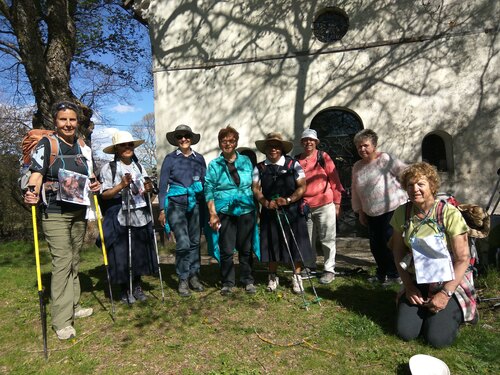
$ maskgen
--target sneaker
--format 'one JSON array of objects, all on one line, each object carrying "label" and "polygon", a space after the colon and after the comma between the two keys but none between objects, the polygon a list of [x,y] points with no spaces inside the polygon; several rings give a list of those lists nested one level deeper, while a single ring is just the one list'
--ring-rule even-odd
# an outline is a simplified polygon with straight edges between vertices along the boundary
[{"label": "sneaker", "polygon": [[120,300],[122,303],[130,305],[135,303],[136,301],[135,296],[134,298],[133,294],[129,294],[128,289],[126,290],[122,290],[120,298]]},{"label": "sneaker", "polygon": [[250,283],[245,286],[245,292],[248,294],[255,294],[257,291],[257,289],[254,284]]},{"label": "sneaker", "polygon": [[279,285],[279,277],[275,274],[269,274],[269,280],[268,285],[266,290],[269,292],[273,292],[276,291],[276,290]]},{"label": "sneaker", "polygon": [[367,281],[372,284],[381,284],[387,281],[387,277],[385,276],[382,278],[376,275],[368,278]]},{"label": "sneaker", "polygon": [[335,274],[336,273],[332,272],[325,271],[321,277],[319,281],[320,284],[328,284],[332,282],[335,278]]},{"label": "sneaker", "polygon": [[228,296],[232,294],[233,293],[232,288],[231,286],[223,286],[220,292],[221,295],[224,296]]},{"label": "sneaker", "polygon": [[402,281],[400,277],[398,276],[396,277],[386,277],[386,280],[381,284],[384,286],[397,285],[401,285],[402,283]]},{"label": "sneaker", "polygon": [[74,317],[75,319],[79,318],[83,318],[91,316],[93,313],[93,309],[91,308],[80,308],[74,312]]},{"label": "sneaker", "polygon": [[178,292],[181,297],[187,297],[191,295],[191,290],[190,292],[188,281],[186,280],[181,280],[179,281]]},{"label": "sneaker", "polygon": [[309,269],[311,268],[306,267],[301,271],[300,275],[302,279],[302,280],[311,279],[316,277],[316,271]]},{"label": "sneaker", "polygon": [[301,276],[299,275],[301,274],[294,274],[292,278],[292,289],[293,293],[298,294],[303,294],[304,292],[304,290]]},{"label": "sneaker", "polygon": [[75,337],[76,335],[76,331],[73,326],[68,326],[61,329],[57,330],[56,329],[56,334],[59,340],[67,340]]},{"label": "sneaker", "polygon": [[136,285],[133,291],[133,297],[137,300],[141,302],[142,302],[146,301],[148,297],[147,297],[142,289],[141,285]]},{"label": "sneaker", "polygon": [[204,288],[202,284],[201,284],[197,275],[193,275],[189,280],[189,284],[193,290],[199,292],[203,292],[204,290]]}]

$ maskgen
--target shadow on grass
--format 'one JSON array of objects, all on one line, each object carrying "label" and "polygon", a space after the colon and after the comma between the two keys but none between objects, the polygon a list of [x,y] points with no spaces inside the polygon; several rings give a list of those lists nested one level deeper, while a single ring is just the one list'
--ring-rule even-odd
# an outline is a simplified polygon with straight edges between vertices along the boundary
[{"label": "shadow on grass", "polygon": [[353,285],[341,285],[334,289],[322,287],[317,288],[319,294],[322,298],[327,299],[334,300],[347,309],[360,315],[366,316],[372,321],[381,327],[386,334],[394,334],[394,325],[396,314],[396,305],[395,301],[396,293],[393,289],[385,289],[381,287],[366,286],[361,282],[357,282]]}]

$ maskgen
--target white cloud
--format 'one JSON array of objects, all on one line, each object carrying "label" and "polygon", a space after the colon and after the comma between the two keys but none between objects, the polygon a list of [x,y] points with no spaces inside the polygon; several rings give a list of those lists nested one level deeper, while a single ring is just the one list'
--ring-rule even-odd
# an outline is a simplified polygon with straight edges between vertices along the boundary
[{"label": "white cloud", "polygon": [[114,112],[121,113],[133,113],[142,111],[142,109],[134,106],[128,105],[118,104],[111,108]]}]

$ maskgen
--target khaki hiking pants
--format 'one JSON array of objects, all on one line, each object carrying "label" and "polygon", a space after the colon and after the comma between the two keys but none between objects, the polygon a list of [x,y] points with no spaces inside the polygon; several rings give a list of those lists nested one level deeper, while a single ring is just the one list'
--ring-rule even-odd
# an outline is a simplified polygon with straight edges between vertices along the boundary
[{"label": "khaki hiking pants", "polygon": [[83,243],[86,230],[86,221],[85,219],[86,209],[63,213],[50,213],[42,215],[42,225],[44,234],[48,244],[52,259],[51,298],[52,303],[51,312],[53,329],[58,330],[73,324],[74,307],[79,306],[80,294],[80,284],[78,274],[80,257],[80,253]]}]

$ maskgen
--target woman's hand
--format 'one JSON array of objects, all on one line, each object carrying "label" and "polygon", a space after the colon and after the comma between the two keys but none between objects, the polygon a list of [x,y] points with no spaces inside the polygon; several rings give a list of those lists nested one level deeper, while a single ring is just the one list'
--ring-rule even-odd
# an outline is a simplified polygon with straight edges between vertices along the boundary
[{"label": "woman's hand", "polygon": [[38,204],[40,198],[38,193],[37,193],[33,190],[32,192],[29,188],[24,195],[24,203],[31,206],[34,206]]},{"label": "woman's hand", "polygon": [[360,211],[359,214],[359,221],[361,224],[362,225],[366,227],[368,226],[368,222],[367,215],[362,211]]},{"label": "woman's hand", "polygon": [[434,295],[429,300],[425,305],[431,312],[436,313],[437,313],[442,310],[445,309],[450,299],[445,293],[439,292]]},{"label": "woman's hand", "polygon": [[209,224],[212,230],[216,231],[216,233],[219,229],[221,225],[220,219],[219,218],[217,214],[210,214]]},{"label": "woman's hand", "polygon": [[89,185],[90,189],[93,193],[97,193],[100,192],[101,188],[101,185],[99,181],[94,177],[90,178],[90,183]]},{"label": "woman's hand", "polygon": [[120,183],[120,188],[123,189],[128,187],[132,182],[132,175],[129,173],[127,173],[122,176],[122,179]]},{"label": "woman's hand", "polygon": [[279,206],[276,200],[270,200],[266,208],[272,210],[276,210]]},{"label": "woman's hand", "polygon": [[408,302],[414,305],[423,305],[426,301],[424,300],[420,291],[414,284],[407,286],[405,284],[405,295]]},{"label": "woman's hand", "polygon": [[161,210],[159,216],[158,215],[158,220],[162,226],[165,226],[166,221],[166,217],[165,212],[164,210]]},{"label": "woman's hand", "polygon": [[278,198],[274,200],[279,207],[288,205],[288,203],[286,199],[287,198],[279,197]]},{"label": "woman's hand", "polygon": [[145,179],[144,184],[144,188],[147,193],[151,193],[153,189],[153,185],[151,180],[149,179]]}]

